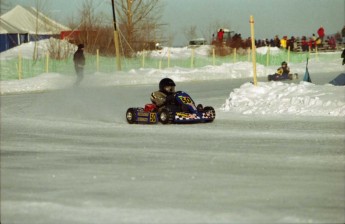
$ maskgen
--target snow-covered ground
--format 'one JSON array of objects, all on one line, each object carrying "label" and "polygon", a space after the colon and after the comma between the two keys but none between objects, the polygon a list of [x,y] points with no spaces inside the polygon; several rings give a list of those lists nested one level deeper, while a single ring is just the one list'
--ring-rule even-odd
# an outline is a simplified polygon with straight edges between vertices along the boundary
[{"label": "snow-covered ground", "polygon": [[[111,75],[99,73],[87,74],[79,88],[73,88],[74,77],[51,73],[43,74],[30,79],[1,81],[1,223],[202,223],[344,223],[345,195],[345,154],[344,150],[345,134],[345,88],[326,84],[344,71],[340,58],[332,61],[310,60],[309,69],[313,83],[302,82],[306,64],[290,64],[291,70],[300,74],[300,79],[284,82],[266,82],[266,75],[275,71],[274,67],[257,66],[259,79],[258,86],[251,85],[252,65],[246,62],[231,63],[197,69],[173,68],[161,70],[155,69],[134,69],[128,72],[115,72]],[[213,123],[190,125],[128,125],[124,116],[127,108],[141,106],[148,102],[151,91],[156,90],[158,82],[163,77],[173,78],[177,84],[177,89],[187,91],[197,103],[214,106],[217,116]],[[173,49],[174,54],[183,54],[184,49]]]}]

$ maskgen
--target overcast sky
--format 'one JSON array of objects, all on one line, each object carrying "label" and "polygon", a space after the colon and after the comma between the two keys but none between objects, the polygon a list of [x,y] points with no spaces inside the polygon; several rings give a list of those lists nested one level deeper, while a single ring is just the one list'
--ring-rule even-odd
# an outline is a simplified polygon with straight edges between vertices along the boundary
[{"label": "overcast sky", "polygon": [[[188,42],[182,31],[196,25],[199,37],[205,37],[208,41],[219,26],[228,28],[242,34],[242,37],[250,37],[250,30],[249,17],[253,14],[255,22],[255,37],[260,39],[265,38],[271,38],[278,34],[281,37],[285,35],[290,36],[311,36],[321,25],[325,28],[326,34],[333,34],[341,30],[345,24],[345,0],[161,0],[164,2],[163,23],[167,23],[166,30],[169,34],[174,35],[174,45],[186,45]],[[82,5],[83,0],[37,0],[44,3],[46,11],[50,11],[50,16],[63,22],[72,17],[77,18]],[[111,14],[111,0],[92,0],[98,11]],[[26,6],[35,6],[36,0],[7,0],[11,5],[20,4]]]}]

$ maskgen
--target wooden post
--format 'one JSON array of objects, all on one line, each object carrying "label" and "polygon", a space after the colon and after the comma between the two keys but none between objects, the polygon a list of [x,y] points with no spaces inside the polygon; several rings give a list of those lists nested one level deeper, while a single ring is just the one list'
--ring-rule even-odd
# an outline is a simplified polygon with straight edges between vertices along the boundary
[{"label": "wooden post", "polygon": [[191,55],[191,68],[194,68],[194,52],[195,54],[194,50],[195,52],[194,48],[192,48]]},{"label": "wooden post", "polygon": [[96,71],[99,72],[99,49],[97,49],[96,54]]},{"label": "wooden post", "polygon": [[114,31],[115,48],[116,52],[116,60],[117,70],[120,71],[122,70],[121,65],[120,53],[119,48],[119,36],[117,31]]},{"label": "wooden post", "polygon": [[143,50],[142,53],[142,68],[145,68],[145,50]]},{"label": "wooden post", "polygon": [[255,86],[257,86],[257,82],[256,69],[256,50],[255,43],[254,26],[254,20],[253,16],[250,16],[251,33],[252,52],[253,71],[253,81]]},{"label": "wooden post", "polygon": [[19,47],[18,56],[18,79],[21,80],[22,78],[22,56],[20,48]]},{"label": "wooden post", "polygon": [[238,49],[234,48],[234,63],[236,63],[237,59],[237,50]]},{"label": "wooden post", "polygon": [[318,48],[316,43],[315,45],[315,51],[317,62],[318,60]]},{"label": "wooden post", "polygon": [[215,66],[215,49],[214,47],[212,51],[213,59],[213,66]]}]

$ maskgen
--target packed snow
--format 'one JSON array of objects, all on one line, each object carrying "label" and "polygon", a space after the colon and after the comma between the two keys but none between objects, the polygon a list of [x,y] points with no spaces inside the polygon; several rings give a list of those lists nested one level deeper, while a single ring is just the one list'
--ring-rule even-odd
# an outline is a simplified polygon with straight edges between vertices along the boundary
[{"label": "packed snow", "polygon": [[[339,52],[334,52],[340,56],[331,61],[312,58],[309,63],[309,71],[313,83],[302,82],[306,64],[289,64],[293,73],[299,73],[299,79],[281,82],[266,82],[266,76],[273,73],[277,68],[258,65],[258,85],[253,85],[252,63],[248,62],[226,63],[219,66],[207,66],[195,69],[174,67],[167,69],[133,69],[128,72],[100,73],[85,74],[85,78],[79,87],[73,87],[76,76],[54,73],[45,73],[28,79],[1,81],[1,223],[50,224],[66,223],[81,224],[96,223],[100,224],[119,223],[235,223],[344,223],[345,195],[344,169],[345,159],[344,145],[345,87],[327,84],[344,70]],[[188,125],[131,125],[126,122],[125,113],[128,108],[142,106],[149,101],[150,93],[157,89],[158,83],[164,76],[174,79],[177,85],[176,89],[188,92],[196,103],[213,106],[216,111],[216,118],[213,123]],[[187,49],[170,49],[171,55],[186,55]],[[14,48],[13,53],[5,52],[0,58],[18,57]],[[198,49],[200,56],[208,50]],[[151,54],[167,54],[163,51]]]}]

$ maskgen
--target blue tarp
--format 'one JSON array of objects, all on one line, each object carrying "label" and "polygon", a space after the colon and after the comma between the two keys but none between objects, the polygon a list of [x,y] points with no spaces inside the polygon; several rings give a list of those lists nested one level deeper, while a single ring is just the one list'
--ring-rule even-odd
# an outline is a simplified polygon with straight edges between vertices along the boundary
[{"label": "blue tarp", "polygon": [[345,84],[345,73],[342,73],[340,74],[334,79],[329,83],[332,84],[336,86],[344,86]]},{"label": "blue tarp", "polygon": [[[8,34],[0,34],[0,52],[2,52],[17,46],[21,44],[26,43],[31,41],[35,41],[39,40],[48,39],[51,37],[52,37],[56,35],[38,35],[18,34],[10,34],[6,33]],[[18,39],[19,37],[19,41]]]}]

